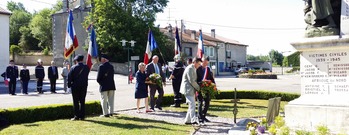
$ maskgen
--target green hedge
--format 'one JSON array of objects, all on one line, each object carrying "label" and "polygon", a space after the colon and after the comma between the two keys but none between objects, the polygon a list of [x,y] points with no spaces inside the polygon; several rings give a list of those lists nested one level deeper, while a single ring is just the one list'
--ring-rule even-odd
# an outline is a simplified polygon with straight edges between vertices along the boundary
[{"label": "green hedge", "polygon": [[[295,99],[299,97],[301,95],[294,93],[277,92],[265,91],[260,91],[254,90],[256,91],[242,90],[237,90],[237,98],[240,99],[266,99],[277,97],[281,97],[281,100],[284,101],[290,101]],[[217,96],[216,94],[216,99],[233,99],[234,97],[234,91],[232,90],[228,91],[221,91]],[[170,105],[174,103],[174,95],[172,94],[165,94],[163,98],[163,103],[162,101],[163,106]],[[183,95],[182,98],[183,102],[185,102],[185,98]]]},{"label": "green hedge", "polygon": [[[73,105],[71,104],[58,104],[56,105],[50,105],[40,106],[36,107],[22,108],[4,109],[0,110],[0,115],[8,120],[10,124],[28,123],[32,122],[39,121],[53,120],[70,118],[74,116],[73,112]],[[101,114],[102,112],[101,106],[99,101],[88,101],[90,102],[86,102],[85,111],[87,116],[88,115]]]}]

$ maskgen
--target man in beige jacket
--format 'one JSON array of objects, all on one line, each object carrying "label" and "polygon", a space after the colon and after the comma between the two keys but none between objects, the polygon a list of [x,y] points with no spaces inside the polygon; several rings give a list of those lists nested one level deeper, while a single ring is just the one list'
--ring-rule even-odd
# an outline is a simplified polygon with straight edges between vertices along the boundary
[{"label": "man in beige jacket", "polygon": [[195,91],[196,91],[200,89],[200,87],[197,82],[197,76],[196,71],[198,67],[200,67],[202,61],[201,58],[194,58],[192,64],[188,65],[184,71],[183,75],[182,80],[180,91],[185,95],[186,99],[186,101],[188,104],[189,105],[185,120],[185,124],[197,124],[198,120],[195,113],[196,104],[195,103]]}]

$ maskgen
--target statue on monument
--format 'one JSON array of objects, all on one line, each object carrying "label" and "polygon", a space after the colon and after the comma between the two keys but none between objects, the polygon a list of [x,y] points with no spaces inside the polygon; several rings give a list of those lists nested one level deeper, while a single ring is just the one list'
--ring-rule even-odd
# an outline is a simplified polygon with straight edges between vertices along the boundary
[{"label": "statue on monument", "polygon": [[305,21],[308,25],[306,29],[305,37],[317,37],[335,35],[339,35],[339,28],[340,24],[339,22],[340,18],[341,2],[340,0],[305,0],[306,3],[304,11],[305,13]]}]

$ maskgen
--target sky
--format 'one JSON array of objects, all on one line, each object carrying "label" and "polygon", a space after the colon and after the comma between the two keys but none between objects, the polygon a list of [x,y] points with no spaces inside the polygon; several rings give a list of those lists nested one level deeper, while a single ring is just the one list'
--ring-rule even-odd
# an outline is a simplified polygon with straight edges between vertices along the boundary
[{"label": "sky", "polygon": [[[177,20],[177,24],[180,28],[180,20],[183,20],[186,29],[199,30],[209,33],[211,29],[215,29],[217,35],[238,41],[243,44],[250,45],[247,49],[247,54],[256,55],[267,55],[271,49],[277,50],[280,52],[285,52],[284,55],[289,55],[296,50],[289,44],[303,38],[305,30],[304,16],[303,12],[304,4],[303,0],[170,0],[163,13],[158,13],[156,17],[157,21],[154,23],[160,25],[160,27],[165,27],[169,24],[176,26],[175,20]],[[39,11],[44,8],[50,8],[57,0],[11,0],[17,2],[21,2],[29,12]],[[0,7],[6,7],[7,0],[0,0]]]}]

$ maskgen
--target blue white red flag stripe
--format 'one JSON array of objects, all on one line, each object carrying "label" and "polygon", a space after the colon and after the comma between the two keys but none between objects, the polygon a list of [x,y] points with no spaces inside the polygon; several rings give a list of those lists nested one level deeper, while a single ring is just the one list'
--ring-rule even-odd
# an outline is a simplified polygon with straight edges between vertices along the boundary
[{"label": "blue white red flag stripe", "polygon": [[204,47],[202,35],[202,31],[200,30],[199,29],[200,34],[199,35],[198,44],[197,57],[202,58],[204,54]]},{"label": "blue white red flag stripe", "polygon": [[90,39],[89,44],[88,52],[86,62],[87,66],[91,69],[92,65],[93,65],[92,60],[93,57],[97,57],[98,55],[98,46],[96,40],[96,34],[94,29],[92,25],[90,28],[87,29],[91,29]]},{"label": "blue white red flag stripe", "polygon": [[70,10],[69,9],[69,14],[67,20],[66,36],[65,39],[64,54],[64,58],[67,59],[68,59],[78,47],[78,39],[77,39],[73,23],[74,18],[73,17],[72,11]]},{"label": "blue white red flag stripe", "polygon": [[144,56],[144,63],[147,64],[149,63],[149,60],[152,55],[152,51],[158,47],[155,39],[153,35],[151,30],[149,30],[148,37],[148,39],[146,49]]},{"label": "blue white red flag stripe", "polygon": [[179,54],[180,56],[181,50],[181,46],[179,37],[178,28],[179,27],[176,27],[175,36],[175,55]]}]

